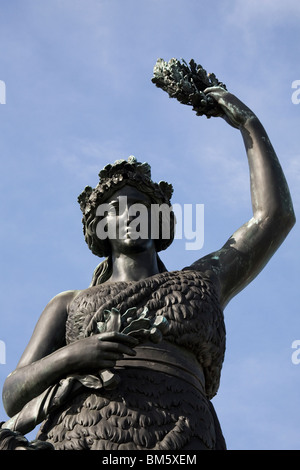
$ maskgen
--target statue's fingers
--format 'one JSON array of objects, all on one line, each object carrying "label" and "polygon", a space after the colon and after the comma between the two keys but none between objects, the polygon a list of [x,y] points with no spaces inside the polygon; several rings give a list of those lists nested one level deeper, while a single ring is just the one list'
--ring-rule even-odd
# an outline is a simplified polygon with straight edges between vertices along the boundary
[{"label": "statue's fingers", "polygon": [[226,89],[220,86],[212,86],[214,87],[209,87],[207,88],[203,91],[206,95],[209,94],[214,97],[221,96],[226,93],[228,93]]}]

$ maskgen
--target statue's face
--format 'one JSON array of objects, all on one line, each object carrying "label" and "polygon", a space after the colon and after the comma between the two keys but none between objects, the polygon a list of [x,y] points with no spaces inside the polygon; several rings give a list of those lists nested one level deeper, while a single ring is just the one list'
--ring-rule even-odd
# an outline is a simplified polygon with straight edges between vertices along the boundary
[{"label": "statue's face", "polygon": [[112,250],[116,254],[121,253],[128,254],[132,254],[147,250],[154,247],[154,242],[151,238],[151,202],[148,196],[134,187],[130,186],[125,186],[114,193],[106,202],[107,214],[105,218],[107,226],[109,240]]}]

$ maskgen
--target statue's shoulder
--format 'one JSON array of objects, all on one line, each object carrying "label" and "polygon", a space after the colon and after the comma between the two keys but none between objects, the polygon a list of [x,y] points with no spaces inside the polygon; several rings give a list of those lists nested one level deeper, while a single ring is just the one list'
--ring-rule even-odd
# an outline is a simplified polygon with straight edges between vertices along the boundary
[{"label": "statue's shoulder", "polygon": [[182,273],[185,273],[185,275],[189,275],[193,277],[195,281],[198,280],[202,286],[202,282],[208,283],[217,295],[219,297],[221,290],[221,285],[217,270],[215,270],[213,265],[209,265],[207,262],[201,263],[201,259],[200,261],[193,264],[182,269]]},{"label": "statue's shoulder", "polygon": [[48,303],[43,313],[47,313],[56,312],[68,311],[69,307],[72,302],[82,291],[83,290],[66,290],[68,291],[63,291],[54,296]]},{"label": "statue's shoulder", "polygon": [[218,280],[217,272],[214,269],[212,265],[210,265],[206,262],[201,263],[201,260],[200,260],[188,266],[184,267],[181,271],[183,273],[194,273],[195,276],[199,277],[203,277],[212,281],[217,282]]}]

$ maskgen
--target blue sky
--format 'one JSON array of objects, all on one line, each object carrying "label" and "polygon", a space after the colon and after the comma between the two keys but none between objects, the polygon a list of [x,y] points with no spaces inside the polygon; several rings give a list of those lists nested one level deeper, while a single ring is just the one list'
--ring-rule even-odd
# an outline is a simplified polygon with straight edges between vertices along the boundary
[{"label": "blue sky", "polygon": [[[0,339],[6,348],[0,364],[0,386],[15,367],[29,339],[39,316],[50,299],[62,290],[87,288],[98,261],[84,242],[77,196],[86,185],[96,185],[98,172],[106,164],[132,155],[151,164],[153,180],[165,179],[174,185],[173,203],[205,204],[204,245],[199,253],[185,250],[185,240],[178,240],[161,256],[169,270],[179,269],[221,246],[236,229],[251,217],[248,166],[240,133],[221,120],[197,117],[189,107],[181,105],[151,83],[152,71],[157,58],[194,60],[226,84],[227,88],[254,110],[264,125],[279,157],[290,187],[297,216],[300,208],[300,161],[299,138],[300,105],[292,104],[292,82],[300,79],[299,53],[300,35],[300,3],[296,0],[251,0],[220,0],[210,3],[192,0],[50,0],[14,0],[0,3],[0,79],[6,83],[6,104],[0,106],[1,204],[1,258]],[[292,343],[300,338],[299,301],[299,228],[297,224],[284,243],[257,279],[229,304],[225,311],[227,330],[227,349],[219,392],[214,402],[229,449],[300,449],[300,414],[299,403],[300,365],[292,362]],[[0,405],[0,421],[8,418]]]}]

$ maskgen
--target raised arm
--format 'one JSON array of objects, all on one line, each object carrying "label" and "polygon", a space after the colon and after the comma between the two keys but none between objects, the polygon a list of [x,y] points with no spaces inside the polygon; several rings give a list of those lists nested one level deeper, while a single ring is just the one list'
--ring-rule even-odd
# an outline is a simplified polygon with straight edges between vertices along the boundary
[{"label": "raised arm", "polygon": [[283,241],[295,223],[295,217],[288,187],[280,164],[264,128],[254,113],[236,97],[220,87],[211,87],[204,92],[215,100],[216,100],[221,110],[222,116],[229,124],[240,130],[246,149],[249,165],[253,217],[233,234],[221,249],[201,259],[192,265],[195,269],[212,269],[220,281],[221,299],[223,306],[257,276]]}]

